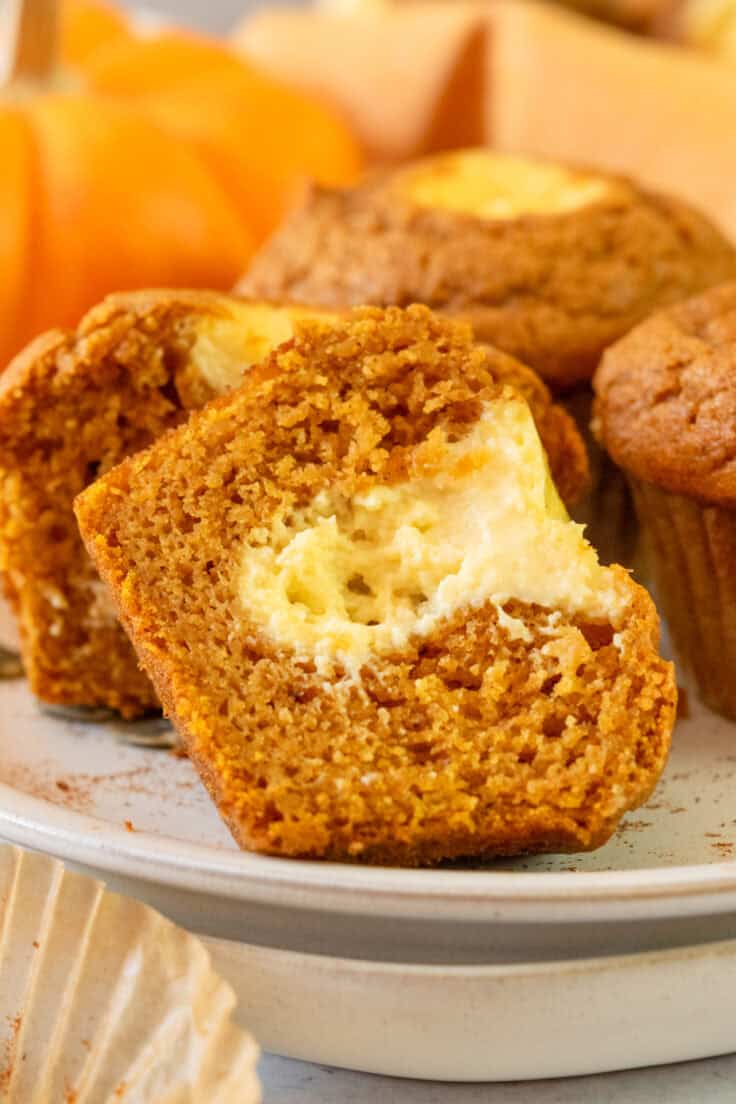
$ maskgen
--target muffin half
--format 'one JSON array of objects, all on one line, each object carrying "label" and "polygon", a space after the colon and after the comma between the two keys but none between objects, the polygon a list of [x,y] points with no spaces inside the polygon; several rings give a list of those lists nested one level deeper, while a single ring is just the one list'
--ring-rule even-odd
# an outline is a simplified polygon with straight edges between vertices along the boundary
[{"label": "muffin half", "polygon": [[[188,412],[239,383],[244,372],[292,334],[294,319],[305,316],[335,317],[325,312],[198,292],[158,292],[113,296],[90,313],[75,333],[53,333],[32,344],[3,377],[0,387],[0,569],[20,626],[24,658],[33,691],[44,702],[113,708],[130,717],[156,706],[155,693],[142,671],[80,540],[72,509],[73,497],[104,472],[186,418]],[[579,496],[587,480],[585,449],[568,416],[552,403],[545,387],[531,371],[501,353],[492,353],[495,371],[521,389],[529,399],[563,497],[570,503]]]},{"label": "muffin half", "polygon": [[372,176],[353,190],[314,188],[255,259],[240,287],[245,294],[341,307],[363,303],[406,305],[415,301],[472,322],[476,336],[520,358],[560,389],[590,378],[603,349],[653,310],[736,275],[736,253],[706,218],[679,201],[645,192],[627,180],[544,161],[507,156],[475,148],[444,154]]},{"label": "muffin half", "polygon": [[681,662],[695,674],[704,701],[719,711],[736,718],[736,393],[736,283],[729,283],[650,318],[607,351],[595,379],[595,428],[601,442],[629,478],[639,519],[646,538],[658,594]]},{"label": "muffin half", "polygon": [[291,335],[294,316],[307,314],[303,308],[276,307],[203,292],[159,292],[111,296],[87,315],[76,332],[52,332],[32,343],[10,366],[0,381],[0,575],[19,625],[24,662],[33,692],[49,703],[111,707],[129,718],[158,706],[155,693],[139,664],[80,538],[71,506],[76,494],[111,467],[183,420],[189,411],[240,382],[243,371]]},{"label": "muffin half", "polygon": [[529,407],[521,394],[496,373],[492,354],[471,342],[468,328],[416,308],[363,309],[333,327],[299,323],[295,339],[247,376],[240,390],[211,404],[147,451],[127,460],[86,490],[75,502],[81,532],[147,670],[225,820],[242,846],[274,854],[412,864],[449,858],[592,848],[606,841],[622,814],[648,797],[667,758],[676,694],[671,666],[657,656],[658,620],[649,596],[620,568],[603,568],[560,502]]}]

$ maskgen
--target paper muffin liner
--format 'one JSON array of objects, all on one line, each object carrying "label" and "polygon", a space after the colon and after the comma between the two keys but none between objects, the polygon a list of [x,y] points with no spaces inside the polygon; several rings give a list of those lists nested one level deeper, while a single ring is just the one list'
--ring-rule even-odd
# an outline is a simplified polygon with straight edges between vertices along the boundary
[{"label": "paper muffin liner", "polygon": [[632,480],[631,485],[637,512],[646,538],[657,601],[666,618],[678,660],[695,678],[701,698],[711,709],[736,719],[736,511],[702,504],[642,481]]},{"label": "paper muffin liner", "polygon": [[98,881],[67,871],[58,860],[0,845],[0,1099],[5,1104],[236,1104],[255,1104],[261,1099],[255,1069],[258,1053],[254,1040],[229,1020],[236,1000],[230,987],[215,974],[203,943],[139,902],[108,892]]},{"label": "paper muffin liner", "polygon": [[639,572],[639,530],[630,492],[624,475],[601,448],[590,430],[593,395],[589,388],[582,388],[559,400],[574,419],[586,445],[591,470],[591,484],[589,493],[571,512],[574,520],[585,525],[587,538],[596,549],[602,562],[606,564],[618,563]]}]

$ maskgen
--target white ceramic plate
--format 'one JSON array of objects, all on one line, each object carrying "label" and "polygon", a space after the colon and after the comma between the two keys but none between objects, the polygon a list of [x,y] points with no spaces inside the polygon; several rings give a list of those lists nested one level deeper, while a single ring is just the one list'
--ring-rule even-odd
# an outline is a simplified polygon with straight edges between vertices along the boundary
[{"label": "white ceramic plate", "polygon": [[207,936],[218,966],[239,992],[243,1016],[264,1045],[280,1053],[381,1073],[451,1079],[507,1079],[583,1073],[704,1056],[736,1048],[736,860],[736,728],[696,707],[691,718],[679,723],[666,775],[649,805],[631,816],[608,846],[591,855],[536,858],[487,866],[407,871],[272,859],[238,852],[187,761],[172,754],[122,745],[109,727],[60,721],[43,714],[22,681],[0,683],[0,838],[52,853],[161,909],[182,924]]}]

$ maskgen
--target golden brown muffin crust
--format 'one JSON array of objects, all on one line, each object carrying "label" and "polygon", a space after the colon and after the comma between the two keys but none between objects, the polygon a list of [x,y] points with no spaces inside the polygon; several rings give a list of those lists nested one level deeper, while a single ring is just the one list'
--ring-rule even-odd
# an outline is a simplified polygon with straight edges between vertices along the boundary
[{"label": "golden brown muffin crust", "polygon": [[736,275],[736,253],[706,218],[679,201],[646,192],[619,178],[594,175],[611,183],[611,195],[570,212],[486,220],[457,212],[427,209],[409,203],[395,190],[396,171],[378,173],[351,191],[314,187],[254,260],[240,287],[244,294],[340,307],[365,303],[406,305],[420,301],[439,311],[471,321],[477,337],[518,357],[559,388],[590,378],[603,349],[653,310]]},{"label": "golden brown muffin crust", "polygon": [[460,856],[593,848],[606,840],[623,812],[647,798],[666,759],[676,697],[671,667],[656,656],[658,622],[650,599],[620,568],[612,572],[631,599],[615,624],[562,617],[551,626],[547,610],[511,599],[503,614],[523,619],[528,635],[511,636],[492,602],[459,611],[393,654],[373,656],[354,681],[320,671],[314,661],[267,637],[239,598],[240,559],[246,539],[259,541],[275,517],[299,508],[330,486],[353,490],[403,481],[412,469],[415,447],[437,432],[454,441],[475,424],[484,403],[507,392],[485,350],[469,343],[467,331],[415,306],[407,311],[364,309],[331,332],[305,325],[233,394],[213,402],[145,452],[128,459],[78,497],[75,508],[87,546],[115,598],[129,632],[221,813],[241,845],[274,854],[413,864]]},{"label": "golden brown muffin crust", "polygon": [[736,282],[725,284],[646,320],[607,351],[594,380],[596,432],[616,463],[639,478],[676,493],[732,508],[736,503]]}]

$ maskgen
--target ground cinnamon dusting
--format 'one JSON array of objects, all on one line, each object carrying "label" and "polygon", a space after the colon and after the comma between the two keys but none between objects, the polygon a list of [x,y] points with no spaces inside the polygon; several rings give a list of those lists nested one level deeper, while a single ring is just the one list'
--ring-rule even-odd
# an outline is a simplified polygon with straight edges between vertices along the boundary
[{"label": "ground cinnamon dusting", "polygon": [[4,1046],[4,1053],[0,1061],[0,1091],[5,1091],[9,1088],[18,1056],[16,1050],[23,1020],[22,1015],[18,1014],[14,1017],[7,1017],[11,1030],[11,1034]]}]

